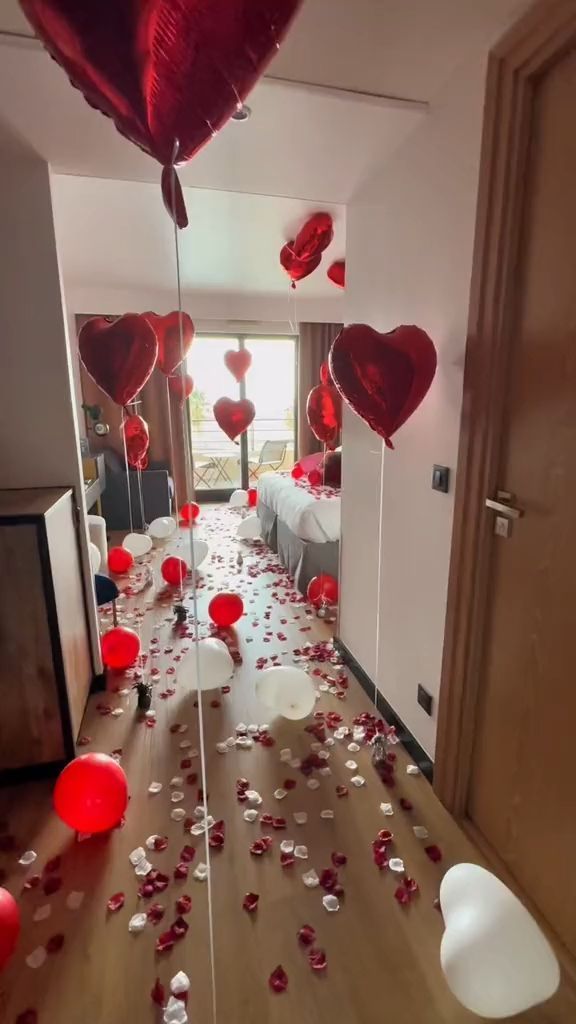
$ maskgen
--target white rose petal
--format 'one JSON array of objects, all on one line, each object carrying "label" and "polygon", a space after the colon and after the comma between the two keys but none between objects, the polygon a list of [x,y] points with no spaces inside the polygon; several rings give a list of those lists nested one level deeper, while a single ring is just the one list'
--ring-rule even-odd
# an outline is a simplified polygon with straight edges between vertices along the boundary
[{"label": "white rose petal", "polygon": [[52,910],[51,904],[45,904],[38,907],[35,911],[33,917],[33,922],[40,922],[45,920],[50,917]]},{"label": "white rose petal", "polygon": [[236,743],[236,738],[235,736],[231,736],[226,739],[225,743],[228,750],[232,749],[235,747]]},{"label": "white rose petal", "polygon": [[163,1024],[188,1024],[188,1016],[186,1006],[183,1000],[171,995],[164,1010],[163,1017]]},{"label": "white rose petal", "polygon": [[111,711],[111,717],[119,717],[124,713],[124,709],[119,707],[117,707]]},{"label": "white rose petal", "polygon": [[135,868],[135,874],[139,877],[143,877],[147,876],[152,869],[152,864],[148,860],[144,859],[137,864]]},{"label": "white rose petal", "polygon": [[329,912],[337,912],[340,908],[339,900],[335,895],[331,894],[326,894],[322,899],[323,907]]},{"label": "white rose petal", "polygon": [[184,799],[184,792],[176,790],[171,793],[171,802],[175,804],[176,803],[181,803]]},{"label": "white rose petal", "polygon": [[406,774],[416,776],[420,774],[420,770],[417,766],[413,764],[409,764],[406,768]]},{"label": "white rose petal", "polygon": [[249,804],[256,807],[261,805],[263,801],[261,795],[257,791],[251,790],[247,790],[245,794]]},{"label": "white rose petal", "polygon": [[293,853],[295,845],[294,840],[287,839],[282,841],[280,845],[280,849],[282,853],[289,854]]},{"label": "white rose petal", "polygon": [[389,869],[394,872],[400,873],[404,873],[405,868],[403,860],[400,858],[391,858],[389,862]]},{"label": "white rose petal", "polygon": [[427,829],[423,826],[413,826],[413,832],[415,837],[420,840],[425,840],[429,838],[429,833]]},{"label": "white rose petal", "polygon": [[288,762],[290,767],[294,769],[298,769],[301,767],[301,763],[302,763],[300,758],[293,758]]},{"label": "white rose petal", "polygon": [[27,867],[31,865],[37,860],[37,854],[34,850],[30,850],[23,853],[18,862],[22,866]]},{"label": "white rose petal", "polygon": [[150,850],[154,850],[155,846],[156,840],[162,837],[156,835],[152,835],[147,838],[145,845]]},{"label": "white rose petal", "polygon": [[278,800],[282,800],[288,795],[288,791],[282,788],[279,788],[274,791],[274,797]]},{"label": "white rose petal", "polygon": [[189,991],[190,985],[190,980],[184,971],[180,971],[171,979],[170,988],[173,995],[178,995]]},{"label": "white rose petal", "polygon": [[361,749],[358,743],[354,742],[352,742],[348,744],[347,748],[350,753],[356,753]]},{"label": "white rose petal", "polygon": [[236,727],[236,731],[237,735],[244,735],[247,733],[248,729],[245,723],[239,723]]},{"label": "white rose petal", "polygon": [[320,692],[327,692],[331,689],[330,688],[327,683],[321,683],[318,688]]},{"label": "white rose petal", "polygon": [[47,953],[44,946],[39,946],[30,954],[26,958],[26,964],[33,969],[38,969],[43,965],[47,957]]},{"label": "white rose petal", "polygon": [[236,747],[243,749],[253,749],[253,741],[250,737],[246,736],[238,736],[235,742]]},{"label": "white rose petal", "polygon": [[147,917],[146,913],[139,913],[132,916],[129,922],[128,927],[129,932],[134,933],[139,933],[143,931],[147,922]]},{"label": "white rose petal", "polygon": [[393,816],[394,812],[392,803],[380,803],[380,809],[385,816]]},{"label": "white rose petal", "polygon": [[310,870],[302,875],[302,879],[306,887],[310,888],[314,888],[318,887],[320,882],[317,872],[313,869]]},{"label": "white rose petal", "polygon": [[179,776],[178,776],[171,778],[170,783],[169,782],[170,787],[175,788],[182,786],[183,782],[183,777]]},{"label": "white rose petal", "polygon": [[294,812],[293,817],[295,821],[298,825],[303,825],[307,823],[308,817],[307,812]]},{"label": "white rose petal", "polygon": [[323,749],[318,752],[318,755],[319,759],[327,761],[330,757],[330,752]]},{"label": "white rose petal", "polygon": [[163,788],[161,783],[157,782],[152,782],[148,788],[148,792],[153,795],[159,793]]},{"label": "white rose petal", "polygon": [[177,807],[172,810],[170,814],[170,818],[174,821],[178,822],[183,821],[186,816],[186,812],[184,808],[179,808]]},{"label": "white rose petal", "polygon": [[317,779],[313,778],[311,778],[307,780],[307,787],[312,790],[316,790],[320,787],[320,783]]},{"label": "white rose petal", "polygon": [[334,732],[334,737],[339,740],[345,740],[349,734],[349,730],[347,726],[339,726]]},{"label": "white rose petal", "polygon": [[248,808],[243,813],[244,820],[250,823],[254,822],[259,817],[259,813],[256,809],[252,809]]},{"label": "white rose petal", "polygon": [[294,857],[301,859],[308,859],[308,848],[304,845],[296,845],[294,849]]},{"label": "white rose petal", "polygon": [[319,774],[324,777],[330,776],[332,773],[332,769],[328,766],[324,766],[318,770],[318,774]]},{"label": "white rose petal", "polygon": [[66,899],[66,905],[68,909],[75,911],[79,909],[83,902],[85,897],[85,893],[80,891],[71,891],[68,895]]},{"label": "white rose petal", "polygon": [[345,762],[345,767],[351,771],[356,771],[358,767],[357,763],[353,760],[349,760]]},{"label": "white rose petal", "polygon": [[208,866],[203,863],[199,863],[193,873],[194,878],[199,881],[205,881],[208,876]]},{"label": "white rose petal", "polygon": [[229,749],[229,748],[226,742],[218,742],[216,745],[216,749],[219,754],[227,754]]},{"label": "white rose petal", "polygon": [[327,738],[324,742],[324,746],[330,747],[335,746],[335,741],[333,737],[327,737]]},{"label": "white rose petal", "polygon": [[352,777],[350,781],[355,787],[359,788],[365,785],[366,779],[360,775],[357,775]]},{"label": "white rose petal", "polygon": [[331,809],[325,809],[320,812],[320,818],[325,820],[329,820],[334,819],[334,811]]},{"label": "white rose petal", "polygon": [[363,743],[365,736],[365,730],[363,726],[354,727],[352,735],[355,742]]},{"label": "white rose petal", "polygon": [[185,750],[191,748],[192,744],[191,740],[187,739],[184,740],[183,740],[179,743],[179,747],[181,750]]},{"label": "white rose petal", "polygon": [[279,757],[281,762],[289,763],[292,758],[292,752],[289,748],[285,748],[280,751]]},{"label": "white rose petal", "polygon": [[140,847],[133,850],[129,855],[129,860],[131,864],[135,867],[142,861],[146,859],[146,853],[143,847]]}]

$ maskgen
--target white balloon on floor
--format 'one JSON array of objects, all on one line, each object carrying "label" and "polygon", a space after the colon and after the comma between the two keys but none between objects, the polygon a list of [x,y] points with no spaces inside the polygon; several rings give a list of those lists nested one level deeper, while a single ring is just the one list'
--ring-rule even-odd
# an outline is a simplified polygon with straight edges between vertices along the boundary
[{"label": "white balloon on floor", "polygon": [[[187,534],[185,537],[181,537],[178,541],[169,547],[168,554],[176,557],[183,558],[192,565],[189,538]],[[209,546],[207,542],[199,538],[193,538],[194,566],[195,569],[199,569],[209,553]]]},{"label": "white balloon on floor", "polygon": [[458,1001],[469,1010],[481,1017],[492,1019],[508,1018],[546,1001],[556,992],[560,981],[559,964],[551,946],[535,920],[513,893],[494,875],[478,865],[462,863],[452,867],[443,878],[440,889],[440,902],[445,924],[440,953],[442,969],[449,987]]},{"label": "white balloon on floor", "polygon": [[195,569],[199,568],[205,560],[209,553],[209,546],[207,542],[201,539],[193,539],[193,564]]},{"label": "white balloon on floor", "polygon": [[276,666],[260,672],[256,685],[256,694],[259,700],[269,709],[290,720],[299,720],[308,717],[313,711],[316,701],[316,691],[312,680],[306,672],[300,669],[287,666]]},{"label": "white balloon on floor", "polygon": [[165,517],[159,517],[152,522],[149,527],[149,534],[153,539],[160,540],[168,539],[175,532],[177,525],[175,519],[169,516]]},{"label": "white balloon on floor", "polygon": [[92,570],[94,574],[98,573],[101,565],[101,554],[99,548],[93,542],[89,542],[90,561]]},{"label": "white balloon on floor", "polygon": [[194,691],[199,690],[206,691],[218,688],[228,682],[234,672],[234,663],[225,643],[217,638],[206,638],[192,644],[190,650],[183,659],[178,672],[182,681]]},{"label": "white balloon on floor", "polygon": [[229,501],[230,506],[235,507],[244,507],[248,505],[249,500],[247,491],[242,489],[236,489],[232,494]]},{"label": "white balloon on floor", "polygon": [[258,539],[261,535],[262,528],[261,521],[256,514],[248,516],[239,523],[237,529],[237,535],[240,539],[251,540]]},{"label": "white balloon on floor", "polygon": [[150,552],[153,546],[152,538],[147,534],[129,533],[122,542],[122,546],[129,551],[136,558],[142,557]]}]

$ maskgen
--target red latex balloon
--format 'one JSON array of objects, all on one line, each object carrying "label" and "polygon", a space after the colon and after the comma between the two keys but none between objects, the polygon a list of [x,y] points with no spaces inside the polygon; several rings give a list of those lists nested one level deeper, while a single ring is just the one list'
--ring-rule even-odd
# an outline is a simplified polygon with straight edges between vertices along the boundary
[{"label": "red latex balloon", "polygon": [[194,388],[194,382],[192,377],[188,374],[182,375],[179,370],[172,376],[168,377],[168,385],[171,392],[179,399],[182,404],[191,394]]},{"label": "red latex balloon", "polygon": [[123,671],[136,663],[140,653],[140,639],[136,632],[126,627],[115,626],[102,635],[101,642],[102,659],[105,665],[109,668],[119,671]]},{"label": "red latex balloon", "polygon": [[155,332],[158,344],[158,353],[157,366],[165,376],[170,377],[179,366],[190,350],[194,338],[195,328],[192,320],[187,313],[182,312],[182,346],[180,336],[180,315],[178,311],[174,311],[162,317],[150,311],[142,314]]},{"label": "red latex balloon", "polygon": [[292,478],[296,480],[301,479],[304,475],[304,471],[300,465],[296,463],[293,468],[291,472]]},{"label": "red latex balloon", "polygon": [[173,556],[169,556],[162,561],[161,570],[163,578],[169,586],[181,587],[188,573],[188,565],[184,560]]},{"label": "red latex balloon", "polygon": [[307,599],[316,607],[320,607],[323,605],[335,605],[338,601],[339,592],[338,581],[332,576],[328,574],[321,574],[310,580],[307,589]]},{"label": "red latex balloon", "polygon": [[366,325],[356,324],[344,328],[333,343],[329,358],[330,370],[338,391],[356,413],[393,448],[391,437],[402,426],[418,407],[428,392],[435,375],[437,360],[435,346],[426,332],[416,326],[401,326],[383,335]]},{"label": "red latex balloon", "polygon": [[213,409],[214,416],[218,424],[225,434],[233,441],[248,428],[255,418],[255,408],[252,402],[247,399],[236,401],[223,396],[214,404]]},{"label": "red latex balloon", "polygon": [[313,469],[308,472],[308,481],[311,486],[320,486],[322,483],[322,473],[317,469]]},{"label": "red latex balloon", "polygon": [[14,953],[20,931],[20,914],[18,905],[12,895],[5,888],[0,888],[0,971]]},{"label": "red latex balloon", "polygon": [[322,384],[328,385],[333,383],[330,373],[328,361],[321,363],[320,372],[320,380]]},{"label": "red latex balloon", "polygon": [[124,420],[121,428],[125,437],[128,463],[131,467],[143,469],[150,443],[148,425],[144,419],[138,415],[129,415]]},{"label": "red latex balloon", "polygon": [[238,382],[243,380],[252,363],[252,354],[246,349],[241,350],[230,350],[225,353],[224,357],[224,361],[227,368]]},{"label": "red latex balloon", "polygon": [[327,276],[338,288],[345,289],[345,260],[339,260],[332,263],[327,272]]},{"label": "red latex balloon", "polygon": [[342,423],[342,403],[339,393],[333,386],[326,384],[320,384],[312,389],[307,400],[306,412],[309,425],[316,438],[330,447],[335,447]]},{"label": "red latex balloon", "polygon": [[295,283],[309,276],[320,264],[322,256],[320,254],[310,259],[301,259],[296,256],[293,250],[294,241],[285,244],[281,250],[280,255],[280,263],[290,278],[294,287]]},{"label": "red latex balloon", "polygon": [[332,241],[334,236],[333,219],[331,215],[322,211],[311,216],[305,223],[298,233],[293,244],[294,254],[301,260],[309,260],[320,256]]},{"label": "red latex balloon", "polygon": [[111,118],[121,133],[164,165],[172,164],[177,141],[176,163],[187,162],[227,121],[258,80],[277,48],[302,0],[212,0],[201,3],[196,0],[138,0],[20,0],[24,13],[49,51],[90,104]]},{"label": "red latex balloon", "polygon": [[154,331],[143,315],[127,314],[112,322],[103,317],[95,317],[87,321],[80,330],[78,342],[80,357],[88,373],[100,388],[117,404],[125,406],[134,400],[149,378],[156,364],[158,345]]},{"label": "red latex balloon", "polygon": [[108,553],[108,565],[109,571],[115,574],[120,575],[127,573],[134,563],[134,558],[130,551],[122,547],[112,547]]},{"label": "red latex balloon", "polygon": [[217,625],[224,628],[229,627],[236,623],[243,614],[244,608],[242,599],[239,595],[232,593],[223,593],[214,597],[210,602],[208,608],[208,613],[213,622]]},{"label": "red latex balloon", "polygon": [[256,507],[258,498],[258,493],[256,488],[249,488],[247,492],[248,496],[248,507]]},{"label": "red latex balloon", "polygon": [[71,828],[81,833],[98,833],[108,831],[119,824],[126,810],[128,802],[128,790],[127,779],[123,769],[113,757],[100,753],[89,753],[76,758],[63,769],[56,783],[53,796],[54,808],[61,820]]},{"label": "red latex balloon", "polygon": [[195,502],[188,502],[181,507],[179,511],[180,520],[188,525],[192,522],[196,521],[200,514],[200,506]]}]

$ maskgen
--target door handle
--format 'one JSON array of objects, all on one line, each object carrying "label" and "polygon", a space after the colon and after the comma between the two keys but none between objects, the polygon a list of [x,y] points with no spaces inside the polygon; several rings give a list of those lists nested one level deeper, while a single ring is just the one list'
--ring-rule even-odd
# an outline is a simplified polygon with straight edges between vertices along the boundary
[{"label": "door handle", "polygon": [[515,495],[504,491],[498,491],[495,499],[488,498],[484,500],[487,508],[508,519],[518,519],[524,517],[524,510],[511,504],[515,499]]}]

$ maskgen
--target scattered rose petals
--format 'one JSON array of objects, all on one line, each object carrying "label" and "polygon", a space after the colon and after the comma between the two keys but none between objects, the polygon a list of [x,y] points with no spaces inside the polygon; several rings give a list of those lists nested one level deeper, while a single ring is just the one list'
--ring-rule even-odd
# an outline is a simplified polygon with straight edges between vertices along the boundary
[{"label": "scattered rose petals", "polygon": [[165,914],[165,907],[158,903],[153,903],[149,908],[147,912],[147,917],[150,922],[154,925],[158,924],[163,918]]},{"label": "scattered rose petals", "polygon": [[282,788],[279,788],[274,791],[274,795],[275,799],[279,800],[283,800],[288,794],[288,791]]},{"label": "scattered rose petals", "polygon": [[316,933],[314,928],[309,925],[302,926],[298,932],[298,940],[300,944],[306,947],[314,945],[316,938]]},{"label": "scattered rose petals", "polygon": [[394,812],[392,803],[380,803],[380,809],[385,816],[393,816]]},{"label": "scattered rose petals", "polygon": [[324,896],[322,900],[323,905],[327,912],[336,912],[340,909],[340,905],[337,896],[329,893]]},{"label": "scattered rose petals", "polygon": [[346,865],[348,859],[346,855],[341,852],[336,851],[332,853],[331,858],[332,862],[335,867],[340,867]]},{"label": "scattered rose petals", "polygon": [[83,902],[85,897],[85,893],[80,891],[71,891],[68,895],[66,899],[66,905],[68,909],[75,911],[79,909]]},{"label": "scattered rose petals", "polygon": [[190,988],[190,980],[184,971],[180,971],[171,979],[170,986],[171,991],[174,996],[181,996],[188,992]]},{"label": "scattered rose petals", "polygon": [[357,763],[353,760],[349,760],[345,762],[345,767],[350,770],[352,771],[356,771],[358,767]]},{"label": "scattered rose petals", "polygon": [[324,820],[330,820],[334,819],[335,815],[333,809],[323,809],[320,813],[320,818]]},{"label": "scattered rose petals", "polygon": [[196,848],[189,845],[185,845],[181,851],[179,860],[184,863],[188,863],[192,862],[195,856],[196,852]]},{"label": "scattered rose petals", "polygon": [[175,880],[184,880],[188,877],[188,873],[189,869],[188,863],[180,862],[176,867],[173,872],[173,876]]},{"label": "scattered rose petals", "polygon": [[208,866],[203,863],[199,863],[197,867],[193,873],[194,878],[199,881],[205,881],[208,876]]},{"label": "scattered rose petals", "polygon": [[49,918],[51,914],[52,910],[51,904],[45,904],[38,907],[35,911],[33,917],[33,921],[37,923],[41,922]]},{"label": "scattered rose petals", "polygon": [[303,845],[296,845],[294,849],[294,857],[301,859],[308,859],[308,848]]},{"label": "scattered rose petals", "polygon": [[44,946],[39,946],[30,954],[26,958],[26,964],[33,969],[39,969],[45,962],[48,955]]},{"label": "scattered rose petals", "polygon": [[135,867],[141,862],[146,859],[145,851],[141,846],[132,851],[129,855],[129,860],[131,864]]},{"label": "scattered rose petals", "polygon": [[413,833],[415,837],[420,840],[425,840],[429,838],[429,834],[427,829],[423,826],[413,826]]},{"label": "scattered rose petals", "polygon": [[307,787],[312,790],[316,790],[320,787],[320,783],[317,779],[313,778],[309,778],[307,781]]},{"label": "scattered rose petals", "polygon": [[403,859],[396,857],[390,859],[388,865],[390,870],[396,873],[404,873],[405,869]]},{"label": "scattered rose petals", "polygon": [[309,951],[308,956],[309,963],[314,971],[319,972],[326,970],[327,965],[327,958],[324,950],[320,949],[314,949]]},{"label": "scattered rose petals", "polygon": [[48,896],[52,895],[59,891],[62,885],[62,880],[61,876],[51,875],[44,879],[42,888],[45,895]]},{"label": "scattered rose petals", "polygon": [[294,853],[281,853],[280,858],[281,867],[286,868],[291,867],[295,862],[295,858]]},{"label": "scattered rose petals", "polygon": [[278,965],[270,975],[269,980],[269,986],[274,992],[279,994],[285,992],[288,986],[288,977],[282,966]]},{"label": "scattered rose petals", "polygon": [[351,778],[351,782],[355,787],[359,788],[365,785],[365,778],[360,775],[356,775]]},{"label": "scattered rose petals", "polygon": [[158,794],[163,788],[161,783],[157,782],[151,782],[148,788],[148,793],[152,795]]},{"label": "scattered rose petals", "polygon": [[410,900],[410,895],[408,891],[404,885],[399,885],[396,889],[394,893],[395,898],[399,904],[404,906],[409,904]]},{"label": "scattered rose petals", "polygon": [[348,796],[348,788],[344,785],[339,784],[336,788],[336,795],[340,798]]},{"label": "scattered rose petals", "polygon": [[413,810],[413,806],[411,802],[407,798],[401,797],[399,802],[402,809],[408,812]]},{"label": "scattered rose petals", "polygon": [[186,816],[186,812],[184,808],[175,807],[171,812],[170,817],[173,821],[179,822],[184,820]]},{"label": "scattered rose petals", "polygon": [[27,867],[34,863],[37,858],[37,854],[34,850],[29,850],[24,853],[19,859],[18,863],[22,866]]},{"label": "scattered rose petals", "polygon": [[308,820],[308,816],[307,812],[294,812],[293,815],[294,820],[298,825],[302,825],[306,824]]},{"label": "scattered rose petals", "polygon": [[257,910],[259,899],[259,895],[254,893],[247,893],[244,898],[243,903],[243,909],[249,913],[253,913]]},{"label": "scattered rose petals", "polygon": [[302,879],[306,887],[311,888],[317,888],[320,884],[320,879],[317,873],[314,869],[310,870],[302,875]]},{"label": "scattered rose petals", "polygon": [[54,954],[59,952],[63,948],[65,941],[65,936],[61,933],[59,933],[54,935],[47,941],[46,946],[46,950],[48,954]]},{"label": "scattered rose petals", "polygon": [[128,928],[130,933],[140,933],[145,928],[147,921],[147,913],[139,913],[132,916],[129,922]]},{"label": "scattered rose petals", "polygon": [[259,812],[255,809],[249,809],[244,810],[243,816],[244,820],[250,823],[255,822],[259,815]]},{"label": "scattered rose petals", "polygon": [[163,1007],[165,1003],[165,991],[164,987],[161,983],[159,978],[156,978],[155,983],[150,993],[152,1001],[158,1006]]},{"label": "scattered rose petals", "polygon": [[155,945],[156,952],[161,953],[167,952],[171,950],[175,943],[175,938],[172,929],[168,929],[157,938]]},{"label": "scattered rose petals", "polygon": [[442,859],[442,853],[439,847],[434,844],[432,844],[425,847],[424,850],[429,858],[433,863],[439,863]]}]

